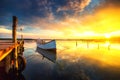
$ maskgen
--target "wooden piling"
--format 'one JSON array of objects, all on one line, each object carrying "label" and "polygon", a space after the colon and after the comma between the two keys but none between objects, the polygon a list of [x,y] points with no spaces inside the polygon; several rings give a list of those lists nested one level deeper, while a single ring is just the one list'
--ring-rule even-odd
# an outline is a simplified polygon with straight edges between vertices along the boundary
[{"label": "wooden piling", "polygon": [[98,50],[100,47],[99,42],[98,44]]},{"label": "wooden piling", "polygon": [[13,28],[12,33],[13,43],[16,43],[17,41],[16,34],[17,36],[16,32],[18,20],[16,16],[13,16],[13,25],[12,30]]},{"label": "wooden piling", "polygon": [[16,16],[13,16],[13,32],[12,30],[13,43],[15,44],[14,57],[15,65],[14,65],[16,69],[18,69],[18,65],[17,56],[18,58],[17,49],[17,45],[16,47],[17,41],[17,35],[16,37],[17,33],[16,35],[17,28],[18,20]]},{"label": "wooden piling", "polygon": [[89,42],[87,42],[87,48],[89,48]]}]

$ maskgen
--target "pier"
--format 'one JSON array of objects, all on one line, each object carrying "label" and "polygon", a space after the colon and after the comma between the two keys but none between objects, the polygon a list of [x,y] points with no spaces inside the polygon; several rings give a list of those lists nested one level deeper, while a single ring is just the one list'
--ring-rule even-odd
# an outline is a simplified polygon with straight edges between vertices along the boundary
[{"label": "pier", "polygon": [[10,73],[14,74],[18,75],[17,74],[22,72],[25,68],[26,62],[24,56],[23,58],[24,46],[24,41],[23,39],[19,40],[18,41],[16,35],[17,25],[18,21],[16,16],[13,16],[13,24],[12,29],[13,27],[12,32],[12,39],[10,40],[0,40],[0,75],[6,73],[4,74],[8,74]]}]

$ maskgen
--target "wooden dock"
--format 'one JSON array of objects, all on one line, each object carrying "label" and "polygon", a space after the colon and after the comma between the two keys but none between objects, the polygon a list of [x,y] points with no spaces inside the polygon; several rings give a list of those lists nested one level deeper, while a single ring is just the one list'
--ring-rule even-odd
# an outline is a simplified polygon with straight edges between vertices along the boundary
[{"label": "wooden dock", "polygon": [[22,39],[18,41],[16,37],[17,23],[17,17],[13,16],[13,24],[12,37],[14,37],[10,40],[0,40],[0,75],[3,73],[9,74],[8,73],[12,72],[12,74],[14,74],[18,75],[18,73],[21,73],[24,69],[26,64],[25,60],[23,56],[24,48],[24,40]]},{"label": "wooden dock", "polygon": [[[12,40],[7,40],[3,41],[5,40],[0,40],[0,61],[2,61],[7,55],[11,53],[11,51],[14,51],[12,50],[16,48],[14,47],[23,47],[23,45],[22,41],[20,41],[17,43],[13,43]],[[17,51],[21,51],[19,50],[17,49]]]},{"label": "wooden dock", "polygon": [[0,61],[2,61],[7,55],[11,53],[11,52],[15,47],[16,45],[18,47],[20,45],[16,44],[15,44],[11,41],[6,41],[0,40]]}]

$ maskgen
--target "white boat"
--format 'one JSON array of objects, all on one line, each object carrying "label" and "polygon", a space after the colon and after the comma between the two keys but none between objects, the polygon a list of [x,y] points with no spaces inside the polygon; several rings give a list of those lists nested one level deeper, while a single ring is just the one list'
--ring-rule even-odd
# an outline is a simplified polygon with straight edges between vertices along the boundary
[{"label": "white boat", "polygon": [[45,42],[44,40],[40,40],[40,38],[37,42],[37,47],[45,50],[56,50],[56,41],[54,40],[48,41],[50,42]]},{"label": "white boat", "polygon": [[38,40],[37,42],[37,46],[36,51],[42,55],[44,55],[42,56],[52,61],[53,62],[57,61],[56,60],[56,41],[54,40],[47,42],[46,42],[42,40]]}]

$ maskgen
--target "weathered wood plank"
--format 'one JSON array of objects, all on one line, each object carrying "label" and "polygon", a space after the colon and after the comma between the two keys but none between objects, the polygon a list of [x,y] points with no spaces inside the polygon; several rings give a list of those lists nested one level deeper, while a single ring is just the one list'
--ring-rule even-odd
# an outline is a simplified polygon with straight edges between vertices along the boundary
[{"label": "weathered wood plank", "polygon": [[0,61],[2,61],[13,49],[14,48],[10,48],[10,49],[6,51],[4,50],[0,51]]},{"label": "weathered wood plank", "polygon": [[0,43],[0,61],[4,59],[15,47],[15,46],[18,47],[19,45],[20,44],[8,43],[7,43],[4,42]]}]

